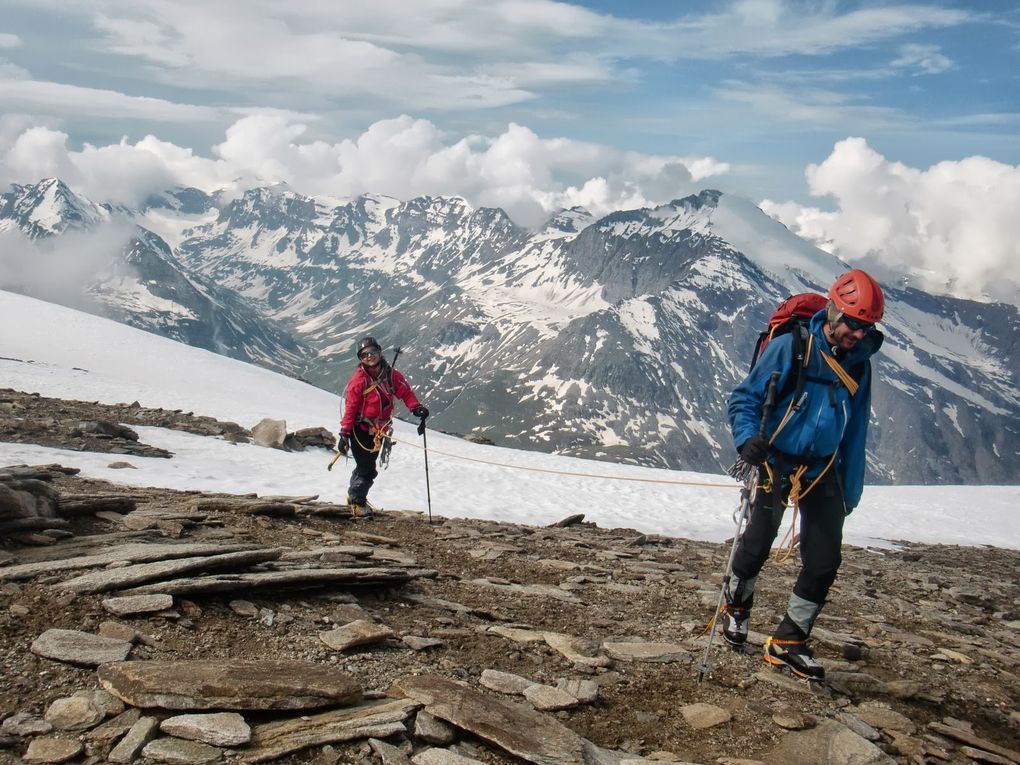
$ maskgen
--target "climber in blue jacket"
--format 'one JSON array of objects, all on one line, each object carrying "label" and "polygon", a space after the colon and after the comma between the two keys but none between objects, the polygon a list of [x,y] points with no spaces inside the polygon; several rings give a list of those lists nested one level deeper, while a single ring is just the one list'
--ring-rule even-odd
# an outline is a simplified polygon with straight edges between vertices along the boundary
[{"label": "climber in blue jacket", "polygon": [[[760,484],[747,526],[736,548],[722,616],[724,638],[736,647],[745,643],[756,580],[777,535],[787,503],[796,505],[800,513],[799,545],[802,564],[783,619],[765,645],[765,662],[790,668],[796,675],[810,679],[824,679],[824,669],[814,658],[806,642],[840,566],[843,521],[861,500],[865,467],[865,446],[870,410],[872,372],[870,359],[882,345],[883,335],[874,326],[884,315],[884,298],[880,286],[866,272],[855,269],[839,277],[829,290],[827,306],[812,317],[806,338],[799,342],[807,361],[802,372],[795,359],[797,343],[792,331],[769,342],[753,369],[731,394],[728,411],[733,439],[743,462],[759,467]],[[762,412],[769,380],[778,371],[776,407],[761,432]]]}]

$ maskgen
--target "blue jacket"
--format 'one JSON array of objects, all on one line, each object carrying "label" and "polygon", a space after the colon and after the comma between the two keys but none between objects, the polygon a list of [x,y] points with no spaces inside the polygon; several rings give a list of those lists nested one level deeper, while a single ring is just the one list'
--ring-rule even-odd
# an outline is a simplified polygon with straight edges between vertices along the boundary
[{"label": "blue jacket", "polygon": [[[862,494],[865,465],[865,444],[870,412],[871,388],[871,356],[878,351],[884,339],[881,332],[872,329],[839,363],[859,382],[859,391],[852,397],[820,354],[832,354],[823,334],[825,310],[812,316],[809,327],[814,339],[802,396],[803,402],[772,443],[772,448],[786,455],[800,458],[809,466],[804,478],[811,479],[821,473],[833,453],[838,452],[834,466],[841,478],[847,512],[856,507]],[[765,435],[771,439],[793,399],[797,372],[794,368],[792,333],[787,333],[770,342],[749,374],[732,393],[727,407],[734,443],[738,448],[759,431],[764,400],[770,375],[775,371],[781,372],[776,388],[780,393],[774,410],[766,425]],[[769,461],[775,465],[776,456],[770,456]]]}]

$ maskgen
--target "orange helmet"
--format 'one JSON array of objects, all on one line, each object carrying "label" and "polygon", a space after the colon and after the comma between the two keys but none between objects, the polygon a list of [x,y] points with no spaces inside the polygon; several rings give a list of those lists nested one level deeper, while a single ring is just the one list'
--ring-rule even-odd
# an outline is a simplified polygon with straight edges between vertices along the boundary
[{"label": "orange helmet", "polygon": [[869,323],[877,323],[882,319],[884,312],[884,297],[880,286],[870,275],[859,269],[854,269],[840,276],[829,289],[828,296],[843,315]]}]

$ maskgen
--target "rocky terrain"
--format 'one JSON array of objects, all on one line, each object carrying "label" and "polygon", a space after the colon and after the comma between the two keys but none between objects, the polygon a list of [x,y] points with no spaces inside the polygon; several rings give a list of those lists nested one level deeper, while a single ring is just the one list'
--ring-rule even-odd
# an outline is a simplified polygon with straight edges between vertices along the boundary
[{"label": "rocky terrain", "polygon": [[[313,497],[256,497],[124,487],[81,478],[69,458],[63,466],[0,467],[0,762],[107,762],[462,763],[608,763],[671,762],[729,765],[839,763],[1020,763],[1020,595],[1018,550],[901,544],[894,551],[845,547],[842,572],[815,632],[816,653],[828,670],[828,683],[810,685],[763,665],[759,631],[743,653],[715,641],[709,675],[698,674],[729,546],[599,528],[575,516],[545,528],[384,511],[368,522]],[[58,400],[0,390],[0,439],[109,452],[113,463],[151,452],[130,430],[132,423],[180,428],[214,437],[249,438],[243,427],[181,412]],[[778,619],[796,570],[795,560],[767,564],[751,628],[765,631]]]}]

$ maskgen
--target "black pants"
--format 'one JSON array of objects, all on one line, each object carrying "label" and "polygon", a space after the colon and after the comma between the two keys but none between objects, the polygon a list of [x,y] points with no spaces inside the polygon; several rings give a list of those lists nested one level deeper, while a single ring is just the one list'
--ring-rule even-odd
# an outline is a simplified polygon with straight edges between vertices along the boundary
[{"label": "black pants", "polygon": [[378,474],[376,464],[379,452],[375,448],[374,438],[368,430],[356,425],[353,431],[351,439],[351,452],[356,464],[351,476],[348,491],[348,501],[354,504],[365,504],[368,492]]},{"label": "black pants", "polygon": [[[800,536],[799,547],[802,564],[794,588],[794,595],[801,600],[816,604],[815,616],[824,603],[830,588],[836,578],[841,561],[842,530],[846,514],[841,487],[833,467],[800,503]],[[759,490],[748,523],[738,545],[733,564],[733,573],[738,580],[733,596],[737,604],[751,607],[753,599],[753,582],[768,558],[785,513],[781,504],[776,510],[772,492]],[[787,497],[791,487],[783,480],[781,489],[783,500]],[[746,581],[751,592],[739,592]],[[803,484],[806,489],[810,481]]]}]

